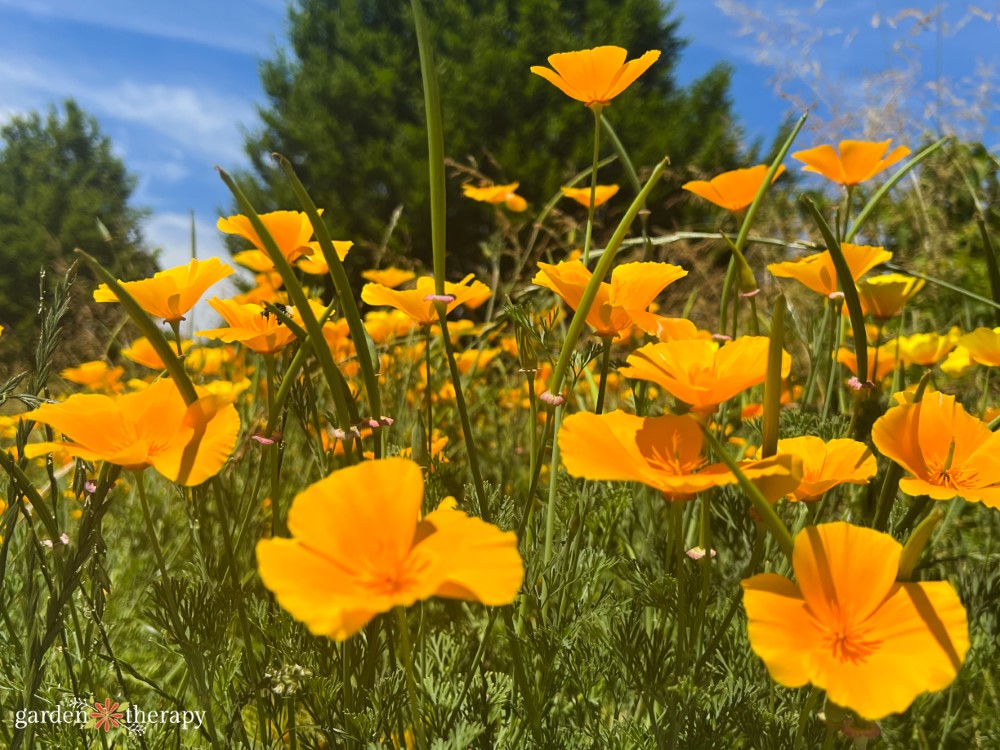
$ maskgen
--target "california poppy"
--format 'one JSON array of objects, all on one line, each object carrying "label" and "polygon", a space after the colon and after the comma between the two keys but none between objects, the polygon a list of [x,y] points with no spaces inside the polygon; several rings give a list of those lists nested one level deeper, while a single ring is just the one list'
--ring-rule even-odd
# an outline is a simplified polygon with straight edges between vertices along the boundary
[{"label": "california poppy", "polygon": [[[836,269],[828,250],[795,260],[770,264],[766,267],[776,277],[795,279],[812,290],[829,297],[838,291],[838,281]],[[855,245],[848,243],[842,243],[841,248],[855,282],[874,267],[891,259],[893,254],[880,247]]]},{"label": "california poppy", "polygon": [[900,405],[890,409],[873,424],[872,439],[879,451],[897,463],[911,475],[900,479],[900,491],[912,496],[927,495],[937,500],[946,500],[957,496],[1000,509],[1000,432],[990,432],[988,424],[968,414],[954,396],[937,392],[925,395],[920,402]]},{"label": "california poppy", "polygon": [[[425,276],[417,279],[415,289],[402,291],[388,288],[380,284],[369,283],[362,288],[361,297],[368,304],[394,307],[422,325],[428,325],[439,320],[435,305],[435,283],[433,277]],[[465,303],[471,307],[482,303],[491,296],[491,290],[484,284],[474,279],[473,275],[469,274],[459,283],[446,282],[445,287],[446,309],[448,313]]]},{"label": "california poppy", "polygon": [[[703,434],[697,421],[689,416],[641,417],[615,411],[601,415],[585,412],[574,413],[565,419],[558,436],[561,459],[571,476],[608,481],[637,481],[657,489],[668,499],[684,499],[713,487],[736,484],[737,478],[724,463],[709,464],[703,454]],[[741,470],[752,481],[767,484],[766,493],[774,499],[792,491],[798,486],[801,467],[799,459],[790,455],[741,464]]]},{"label": "california poppy", "polygon": [[515,193],[519,183],[514,182],[508,184],[483,186],[477,187],[469,184],[463,185],[463,194],[470,199],[495,205],[503,203],[510,211],[521,212],[527,209],[527,203],[524,198]]},{"label": "california poppy", "polygon": [[901,160],[910,153],[910,149],[904,146],[898,146],[886,155],[891,139],[880,142],[846,140],[839,143],[839,152],[831,145],[822,145],[806,150],[793,153],[792,157],[806,164],[804,170],[818,173],[830,180],[846,186],[856,185],[867,180]]},{"label": "california poppy", "polygon": [[[560,190],[564,196],[573,200],[584,207],[589,209],[591,197],[591,192],[590,188],[561,187]],[[615,184],[610,185],[596,185],[594,192],[594,206],[596,207],[605,203],[619,191],[619,186]]]},{"label": "california poppy", "polygon": [[629,86],[659,58],[660,51],[648,51],[639,58],[626,62],[627,50],[616,46],[603,46],[586,50],[553,54],[547,58],[552,69],[541,66],[531,66],[531,72],[543,77],[570,97],[590,106],[595,104],[606,105]]},{"label": "california poppy", "polygon": [[280,605],[313,633],[344,641],[378,614],[434,596],[463,599],[495,606],[510,604],[521,585],[524,571],[515,535],[446,505],[420,518],[425,485],[420,467],[410,459],[392,458],[366,462],[336,471],[295,496],[287,520],[292,538],[263,539],[257,543],[258,570],[265,586],[274,593]]},{"label": "california poppy", "polygon": [[969,356],[977,363],[989,366],[1000,366],[1000,327],[992,329],[981,327],[959,338],[958,344],[969,352]]},{"label": "california poppy", "polygon": [[789,500],[802,501],[814,500],[833,487],[844,483],[865,484],[877,474],[877,464],[874,456],[865,444],[851,439],[836,439],[826,442],[814,435],[778,440],[776,452],[780,455],[794,455],[801,458],[803,469],[800,486],[788,495]]},{"label": "california poppy", "polygon": [[25,419],[47,424],[62,433],[69,441],[33,443],[25,447],[25,456],[32,457],[60,449],[88,461],[102,460],[132,470],[141,470],[150,466],[171,480],[187,486],[199,485],[219,472],[233,451],[240,426],[240,419],[234,407],[224,399],[196,386],[198,399],[188,406],[173,381],[163,378],[140,391],[113,398],[103,395],[77,394],[58,404],[45,404],[20,416]]},{"label": "california poppy", "polygon": [[863,313],[870,315],[879,322],[884,322],[899,314],[906,303],[925,286],[925,280],[896,273],[891,273],[871,277],[857,282],[857,289]]},{"label": "california poppy", "polygon": [[198,331],[196,335],[219,340],[229,343],[238,342],[259,353],[272,354],[281,350],[295,339],[294,332],[276,316],[272,314],[262,305],[250,303],[242,304],[233,300],[225,300],[214,298],[208,302],[224,319],[228,327]]},{"label": "california poppy", "polygon": [[415,278],[416,274],[412,271],[391,266],[384,269],[372,269],[366,270],[361,273],[362,278],[389,288],[395,288]]},{"label": "california poppy", "polygon": [[[766,375],[769,341],[767,337],[744,336],[720,347],[716,342],[702,339],[670,341],[646,345],[633,352],[627,359],[627,366],[618,368],[619,374],[626,377],[654,382],[676,398],[698,411],[714,411],[717,405],[735,396],[746,389],[764,382]],[[791,356],[786,352],[782,352],[782,377],[787,377],[791,367]]]},{"label": "california poppy", "polygon": [[[729,211],[735,212],[747,208],[754,200],[770,168],[766,163],[749,168],[739,169],[722,173],[707,181],[700,180],[690,181],[682,185],[682,189],[689,191]],[[780,165],[775,173],[773,180],[777,179],[784,171],[784,165]]]},{"label": "california poppy", "polygon": [[[666,286],[687,275],[687,271],[673,264],[650,262],[636,262],[617,265],[612,272],[610,283],[602,282],[587,316],[587,323],[594,328],[599,336],[618,337],[640,319],[652,314],[644,312]],[[592,272],[579,260],[561,262],[555,265],[539,262],[539,271],[532,281],[557,293],[571,309],[576,310],[592,277]]]},{"label": "california poppy", "polygon": [[963,663],[969,647],[967,615],[956,592],[948,582],[897,583],[902,546],[889,535],[870,529],[839,522],[807,527],[795,536],[792,561],[796,582],[774,573],[763,573],[742,581],[750,644],[776,682],[793,689],[809,683],[826,691],[829,700],[871,721],[905,710],[922,693],[944,689],[952,682]]},{"label": "california poppy", "polygon": [[[188,264],[157,272],[151,278],[130,282],[118,282],[148,314],[171,323],[177,323],[191,309],[210,286],[233,273],[233,269],[216,258],[211,258],[204,261],[193,259]],[[92,293],[96,302],[117,302],[118,298],[106,284],[102,284]]]},{"label": "california poppy", "polygon": [[[311,255],[319,250],[318,243],[310,240],[315,230],[305,212],[293,211],[276,211],[270,213],[260,214],[259,218],[266,228],[283,256],[291,263],[303,255]],[[259,250],[266,253],[266,248],[247,216],[235,215],[217,220],[217,227],[221,232],[241,236]]]},{"label": "california poppy", "polygon": [[[159,354],[148,340],[144,337],[140,337],[135,339],[129,347],[122,350],[122,355],[134,362],[155,370],[163,371],[166,367]],[[192,342],[184,340],[181,344],[181,350],[184,354],[191,348]]]},{"label": "california poppy", "polygon": [[958,327],[953,327],[947,334],[929,333],[917,333],[896,339],[896,354],[906,364],[914,364],[927,367],[934,365],[955,348],[961,335]]},{"label": "california poppy", "polygon": [[113,392],[120,392],[123,388],[121,378],[124,373],[124,368],[120,366],[111,367],[101,359],[82,363],[76,367],[63,369],[59,375],[66,380],[84,386],[90,391]]},{"label": "california poppy", "polygon": [[[878,348],[867,346],[867,363],[868,371],[864,376],[866,380],[875,383],[879,383],[894,371],[896,365],[895,342],[891,342]],[[855,352],[846,347],[841,347],[837,352],[836,361],[847,367],[854,376],[861,378],[862,376],[858,371],[857,357]]]}]

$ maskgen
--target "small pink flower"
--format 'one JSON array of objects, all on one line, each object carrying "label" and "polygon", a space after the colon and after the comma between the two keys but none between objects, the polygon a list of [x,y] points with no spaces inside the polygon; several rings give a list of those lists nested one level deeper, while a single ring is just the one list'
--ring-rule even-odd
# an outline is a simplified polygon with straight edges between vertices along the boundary
[{"label": "small pink flower", "polygon": [[845,299],[845,294],[841,291],[834,291],[829,294],[828,297],[831,300],[841,300]]},{"label": "small pink flower", "polygon": [[543,401],[543,402],[552,406],[559,406],[565,403],[566,400],[564,396],[553,394],[547,390],[539,395],[539,399]]},{"label": "small pink flower", "polygon": [[744,292],[740,294],[740,298],[748,298],[757,296],[760,292],[760,288],[748,292]]},{"label": "small pink flower", "polygon": [[446,303],[450,303],[456,300],[455,295],[447,294],[439,295],[435,294],[431,294],[424,297],[424,301],[441,302]]},{"label": "small pink flower", "polygon": [[860,391],[863,387],[861,382],[856,376],[852,376],[847,382],[848,387],[855,391]]},{"label": "small pink flower", "polygon": [[84,484],[84,489],[87,494],[92,494],[96,491],[97,487],[96,483],[91,480],[86,480]]},{"label": "small pink flower", "polygon": [[[706,554],[705,549],[699,546],[686,551],[686,555],[693,560],[700,560],[704,558]],[[710,553],[711,558],[717,558],[717,552],[713,548]]]},{"label": "small pink flower", "polygon": [[331,428],[331,434],[333,438],[338,440],[342,440],[346,439],[346,433],[344,430],[337,428]]},{"label": "small pink flower", "polygon": [[63,532],[59,538],[60,542],[65,546],[68,546],[70,543],[70,539],[67,533]]},{"label": "small pink flower", "polygon": [[723,333],[716,333],[712,335],[712,339],[720,341],[732,341],[732,337]]},{"label": "small pink flower", "polygon": [[254,435],[250,438],[263,445],[272,445],[276,442],[273,439],[265,437],[261,435]]}]

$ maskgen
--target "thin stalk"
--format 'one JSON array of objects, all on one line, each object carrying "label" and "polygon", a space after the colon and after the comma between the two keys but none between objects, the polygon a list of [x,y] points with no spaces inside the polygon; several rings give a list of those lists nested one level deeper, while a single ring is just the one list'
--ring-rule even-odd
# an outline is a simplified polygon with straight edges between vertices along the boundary
[{"label": "thin stalk", "polygon": [[793,742],[793,750],[797,750],[801,747],[804,736],[804,732],[807,721],[817,702],[822,691],[818,688],[812,687],[808,696],[800,712],[795,735]]},{"label": "thin stalk", "polygon": [[[843,323],[841,313],[844,300],[836,299],[833,304],[833,334],[831,338],[833,343],[829,359],[830,368],[827,383],[822,414],[823,421],[828,418],[833,400],[833,393],[836,386],[836,381],[838,373],[838,363],[835,357],[841,345],[843,330]],[[867,371],[862,373],[860,367],[860,357],[856,354],[859,363],[858,370],[859,378],[863,384],[867,379]],[[865,342],[865,349],[868,343]]]},{"label": "thin stalk", "polygon": [[427,428],[426,432],[427,444],[427,455],[429,466],[432,459],[433,431],[433,406],[431,382],[431,357],[430,353],[431,345],[431,325],[425,326],[425,375],[426,379],[425,392],[425,397],[427,417]]},{"label": "thin stalk", "polygon": [[601,338],[603,342],[602,351],[602,358],[599,387],[595,409],[595,413],[599,415],[603,413],[607,382],[610,366],[610,358],[612,347],[612,336],[605,336]]},{"label": "thin stalk", "polygon": [[803,390],[803,403],[807,404],[811,402],[817,380],[817,374],[821,368],[822,358],[822,352],[826,349],[828,336],[830,329],[829,321],[833,303],[831,299],[826,299],[824,306],[824,312],[820,327],[819,335],[815,337],[810,357],[810,370]]},{"label": "thin stalk", "polygon": [[[144,472],[141,470],[134,473],[141,507],[147,532],[147,537],[154,554],[159,571],[170,615],[175,630],[179,635],[183,630],[183,624],[180,617],[176,595],[169,575],[165,557],[161,548],[152,518],[144,485]],[[185,656],[190,662],[190,671],[197,691],[206,709],[206,727],[213,746],[216,750],[220,747],[216,730],[211,697],[205,682],[206,673],[199,654],[196,650],[184,648]]]},{"label": "thin stalk", "polygon": [[405,669],[407,690],[411,714],[411,720],[418,750],[425,750],[427,746],[416,683],[413,658],[410,642],[405,608],[399,605],[396,609],[397,622],[399,637],[399,653]]},{"label": "thin stalk", "polygon": [[543,560],[546,565],[550,562],[553,554],[553,544],[555,521],[555,501],[558,481],[559,459],[560,455],[558,437],[564,406],[557,406],[554,411],[554,417],[553,442],[551,454],[548,501],[546,509],[546,516]]},{"label": "thin stalk", "polygon": [[595,200],[597,181],[597,165],[599,161],[599,150],[601,126],[601,114],[603,107],[600,103],[595,103],[590,106],[594,116],[593,148],[590,193],[587,223],[586,225],[584,246],[582,254],[582,261],[585,266],[589,265],[592,233],[595,209]]}]

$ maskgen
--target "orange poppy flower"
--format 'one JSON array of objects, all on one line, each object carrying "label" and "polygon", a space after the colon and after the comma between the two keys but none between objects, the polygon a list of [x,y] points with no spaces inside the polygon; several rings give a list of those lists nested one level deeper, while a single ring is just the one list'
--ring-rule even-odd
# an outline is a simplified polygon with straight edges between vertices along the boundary
[{"label": "orange poppy flower", "polygon": [[957,327],[953,327],[947,334],[929,333],[918,333],[896,339],[896,346],[897,356],[907,365],[914,364],[929,367],[935,364],[951,352],[956,346],[961,334]]},{"label": "orange poppy flower", "polygon": [[[145,337],[139,337],[133,341],[130,347],[122,350],[122,355],[136,363],[155,370],[164,370],[165,366],[159,354]],[[192,341],[181,341],[181,351],[185,353],[192,347]]]},{"label": "orange poppy flower", "polygon": [[957,343],[967,351],[971,359],[980,364],[991,366],[1000,366],[1000,327],[991,329],[983,327],[961,337]]},{"label": "orange poppy flower", "polygon": [[[178,323],[210,286],[233,273],[233,269],[215,257],[204,261],[194,260],[187,264],[158,272],[151,278],[132,282],[118,281],[143,309],[153,317],[161,318],[170,323]],[[96,302],[118,302],[117,297],[106,284],[102,284],[92,293]]]},{"label": "orange poppy flower", "polygon": [[582,102],[589,107],[595,104],[608,105],[613,98],[621,93],[644,73],[660,56],[660,51],[648,51],[639,58],[626,62],[627,50],[616,46],[602,46],[586,50],[553,54],[547,58],[552,69],[541,66],[531,66],[530,71],[544,78],[572,98]]},{"label": "orange poppy flower", "polygon": [[402,457],[364,462],[335,472],[296,495],[287,518],[292,538],[261,539],[257,545],[258,568],[262,581],[292,617],[305,623],[312,633],[343,641],[359,630],[377,614],[435,596],[463,599],[498,607],[512,602],[522,583],[524,569],[514,535],[444,504],[420,519],[425,484],[419,465]]},{"label": "orange poppy flower", "polygon": [[[362,300],[371,305],[381,305],[394,307],[422,325],[428,325],[439,320],[435,305],[435,285],[433,276],[417,278],[416,289],[401,291],[388,288],[380,284],[370,283],[363,287],[361,295]],[[450,297],[445,308],[449,313],[463,303],[473,308],[491,297],[491,290],[483,283],[475,280],[472,273],[458,283],[445,282],[445,297]]]},{"label": "orange poppy flower", "polygon": [[900,405],[888,410],[872,427],[872,440],[880,452],[890,458],[912,475],[900,480],[899,489],[911,496],[928,495],[937,500],[946,500],[957,496],[1000,509],[1000,432],[992,433],[987,424],[968,414],[954,396],[937,392],[925,395],[920,402]]},{"label": "orange poppy flower", "polygon": [[[653,262],[637,262],[617,265],[612,272],[610,283],[602,282],[587,316],[587,323],[596,330],[597,335],[615,337],[630,329],[638,317],[645,317],[647,308],[666,286],[687,275],[687,271],[676,265]],[[551,290],[560,296],[570,308],[576,310],[592,277],[592,272],[579,260],[561,262],[555,265],[538,262],[540,270],[533,279],[533,283]]]},{"label": "orange poppy flower", "polygon": [[[766,163],[752,167],[725,172],[707,181],[690,181],[682,185],[682,189],[687,190],[729,211],[735,212],[747,208],[753,201],[770,168]],[[776,180],[785,170],[784,165],[780,165],[772,181]]]},{"label": "orange poppy flower", "polygon": [[806,164],[804,170],[818,173],[830,180],[846,186],[859,184],[869,179],[890,166],[898,162],[910,153],[910,149],[904,146],[898,146],[890,153],[886,155],[891,139],[879,142],[845,140],[839,143],[839,152],[831,145],[826,144],[792,154],[792,157]]},{"label": "orange poppy flower", "polygon": [[[330,273],[329,267],[322,252],[317,252],[310,256],[304,256],[299,258],[296,265],[300,269],[307,274],[314,275],[324,276]],[[354,244],[352,241],[331,241],[339,260],[343,261]]]},{"label": "orange poppy flower", "polygon": [[877,474],[877,464],[874,456],[865,444],[851,439],[834,439],[827,443],[815,435],[778,440],[776,452],[780,455],[796,455],[802,460],[803,470],[800,486],[787,497],[793,501],[816,500],[829,489],[843,483],[866,484]]},{"label": "orange poppy flower", "polygon": [[795,536],[792,560],[796,583],[774,573],[758,574],[742,582],[751,648],[763,660],[774,681],[795,689],[808,683],[826,691],[830,701],[872,721],[903,711],[922,693],[941,690],[951,683],[964,661],[969,645],[967,615],[956,592],[948,582],[896,583],[902,546],[888,534],[840,522],[807,527]]},{"label": "orange poppy flower", "polygon": [[60,372],[60,376],[66,380],[85,387],[92,391],[120,392],[123,388],[121,378],[124,373],[124,368],[120,366],[112,367],[102,360],[96,360],[83,363],[74,368],[66,368]]},{"label": "orange poppy flower", "polygon": [[361,272],[362,278],[389,288],[395,288],[415,278],[416,274],[413,271],[400,269],[394,266],[383,269],[372,269]]},{"label": "orange poppy flower", "polygon": [[[925,280],[896,273],[891,273],[872,277],[858,282],[857,287],[863,313],[872,316],[876,321],[884,322],[899,314],[906,303],[925,286]],[[844,315],[848,314],[845,306]]]},{"label": "orange poppy flower", "polygon": [[232,257],[233,261],[242,266],[256,273],[264,273],[274,269],[274,265],[269,256],[261,250],[251,249],[235,253]]},{"label": "orange poppy flower", "polygon": [[527,209],[527,203],[523,197],[516,195],[515,191],[519,185],[518,181],[503,185],[494,185],[477,187],[467,184],[462,186],[464,195],[470,199],[495,205],[503,203],[510,211],[521,212]]},{"label": "orange poppy flower", "polygon": [[[828,250],[795,260],[767,265],[768,270],[776,277],[795,279],[810,289],[828,297],[838,291],[838,279],[832,257]],[[855,245],[848,243],[842,243],[841,248],[855,282],[874,267],[891,259],[893,254],[880,247]]]},{"label": "orange poppy flower", "polygon": [[[627,357],[627,366],[618,368],[619,374],[629,378],[652,381],[695,410],[711,412],[721,403],[750,387],[765,382],[769,341],[767,337],[744,336],[720,347],[714,342],[702,339],[670,341],[645,345]],[[782,351],[782,377],[787,377],[791,367],[791,356]]]},{"label": "orange poppy flower", "polygon": [[[224,319],[228,327],[198,331],[196,335],[229,343],[238,342],[259,353],[272,354],[281,350],[295,339],[295,333],[262,305],[251,303],[240,303],[233,300],[225,300],[214,298],[208,302]],[[295,311],[289,308],[289,314]]]},{"label": "orange poppy flower", "polygon": [[[868,372],[866,376],[867,381],[879,383],[894,371],[896,364],[895,343],[891,342],[877,349],[871,346],[867,346],[867,360]],[[854,376],[859,378],[862,376],[858,373],[857,358],[855,352],[845,347],[841,347],[837,353],[836,361],[849,369]]]},{"label": "orange poppy flower", "polygon": [[[584,188],[560,187],[562,195],[575,201],[584,207],[589,209],[591,192],[590,188]],[[595,208],[605,203],[619,191],[619,186],[615,184],[610,185],[596,185],[594,193],[594,204]]]},{"label": "orange poppy flower", "polygon": [[113,398],[103,395],[77,394],[58,404],[44,404],[21,417],[49,425],[63,434],[70,442],[47,442],[30,444],[24,448],[28,458],[59,450],[89,461],[102,460],[132,470],[141,470],[151,466],[168,478],[185,486],[199,485],[219,472],[233,451],[241,421],[233,406],[204,388],[196,388],[199,398],[188,406],[173,381],[163,378],[140,391]]},{"label": "orange poppy flower", "polygon": [[[666,499],[684,499],[713,487],[735,484],[739,481],[724,463],[708,465],[703,453],[703,434],[697,421],[689,416],[638,417],[618,410],[601,415],[585,412],[575,413],[565,418],[558,437],[561,459],[571,476],[603,481],[637,481],[659,490]],[[798,487],[801,468],[799,459],[792,455],[741,464],[741,470],[774,500]]]},{"label": "orange poppy flower", "polygon": [[[309,240],[313,235],[314,229],[308,217],[304,212],[294,211],[277,211],[258,215],[260,219],[289,263],[293,262],[302,255],[311,255],[319,250],[319,243]],[[243,215],[236,215],[226,218],[218,218],[217,229],[225,234],[233,234],[243,237],[257,249],[266,253],[265,247],[251,223],[249,218]]]}]

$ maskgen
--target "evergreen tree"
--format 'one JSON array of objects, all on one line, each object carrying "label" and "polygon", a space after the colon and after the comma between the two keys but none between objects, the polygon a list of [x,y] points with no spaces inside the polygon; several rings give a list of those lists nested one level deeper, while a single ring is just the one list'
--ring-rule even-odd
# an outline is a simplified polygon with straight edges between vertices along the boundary
[{"label": "evergreen tree", "polygon": [[[54,106],[44,118],[38,113],[15,117],[0,130],[0,266],[0,324],[4,324],[4,360],[26,360],[36,337],[40,270],[61,274],[72,264],[75,247],[85,249],[115,273],[145,276],[156,269],[150,255],[143,249],[139,223],[143,214],[128,205],[136,182],[113,151],[110,140],[100,132],[96,120],[83,112],[73,101],[66,101],[62,115]],[[102,315],[83,289],[74,305],[78,331],[93,331],[92,318]],[[91,338],[89,342],[77,340],[74,353],[81,356],[89,348],[92,355],[100,352],[102,344]],[[111,233],[112,241],[107,241],[98,221]]]},{"label": "evergreen tree", "polygon": [[[437,0],[425,5],[431,20],[442,94],[446,155],[457,163],[471,161],[496,182],[520,181],[520,192],[538,209],[569,177],[590,164],[593,126],[589,112],[528,71],[553,53],[614,43],[627,49],[631,58],[653,48],[662,51],[661,59],[605,111],[637,166],[653,165],[666,154],[672,158],[671,187],[660,190],[652,203],[654,224],[673,225],[688,219],[663,207],[665,194],[688,178],[687,165],[697,165],[700,175],[736,166],[739,134],[733,125],[728,96],[729,70],[719,66],[684,91],[673,80],[673,67],[683,47],[672,3],[652,0]],[[290,157],[337,237],[378,244],[397,205],[405,211],[394,238],[423,258],[429,258],[426,141],[418,52],[408,3],[397,0],[296,0],[289,9],[289,45],[260,67],[269,106],[260,110],[264,126],[245,143],[254,171],[243,177],[259,210],[297,207],[283,175],[274,169],[269,155],[275,151]],[[489,212],[461,196],[462,175],[455,175],[449,184],[449,254],[456,266],[475,258],[477,243],[487,235]],[[602,169],[601,182],[625,182],[620,164]],[[613,153],[605,137],[602,155]]]}]

